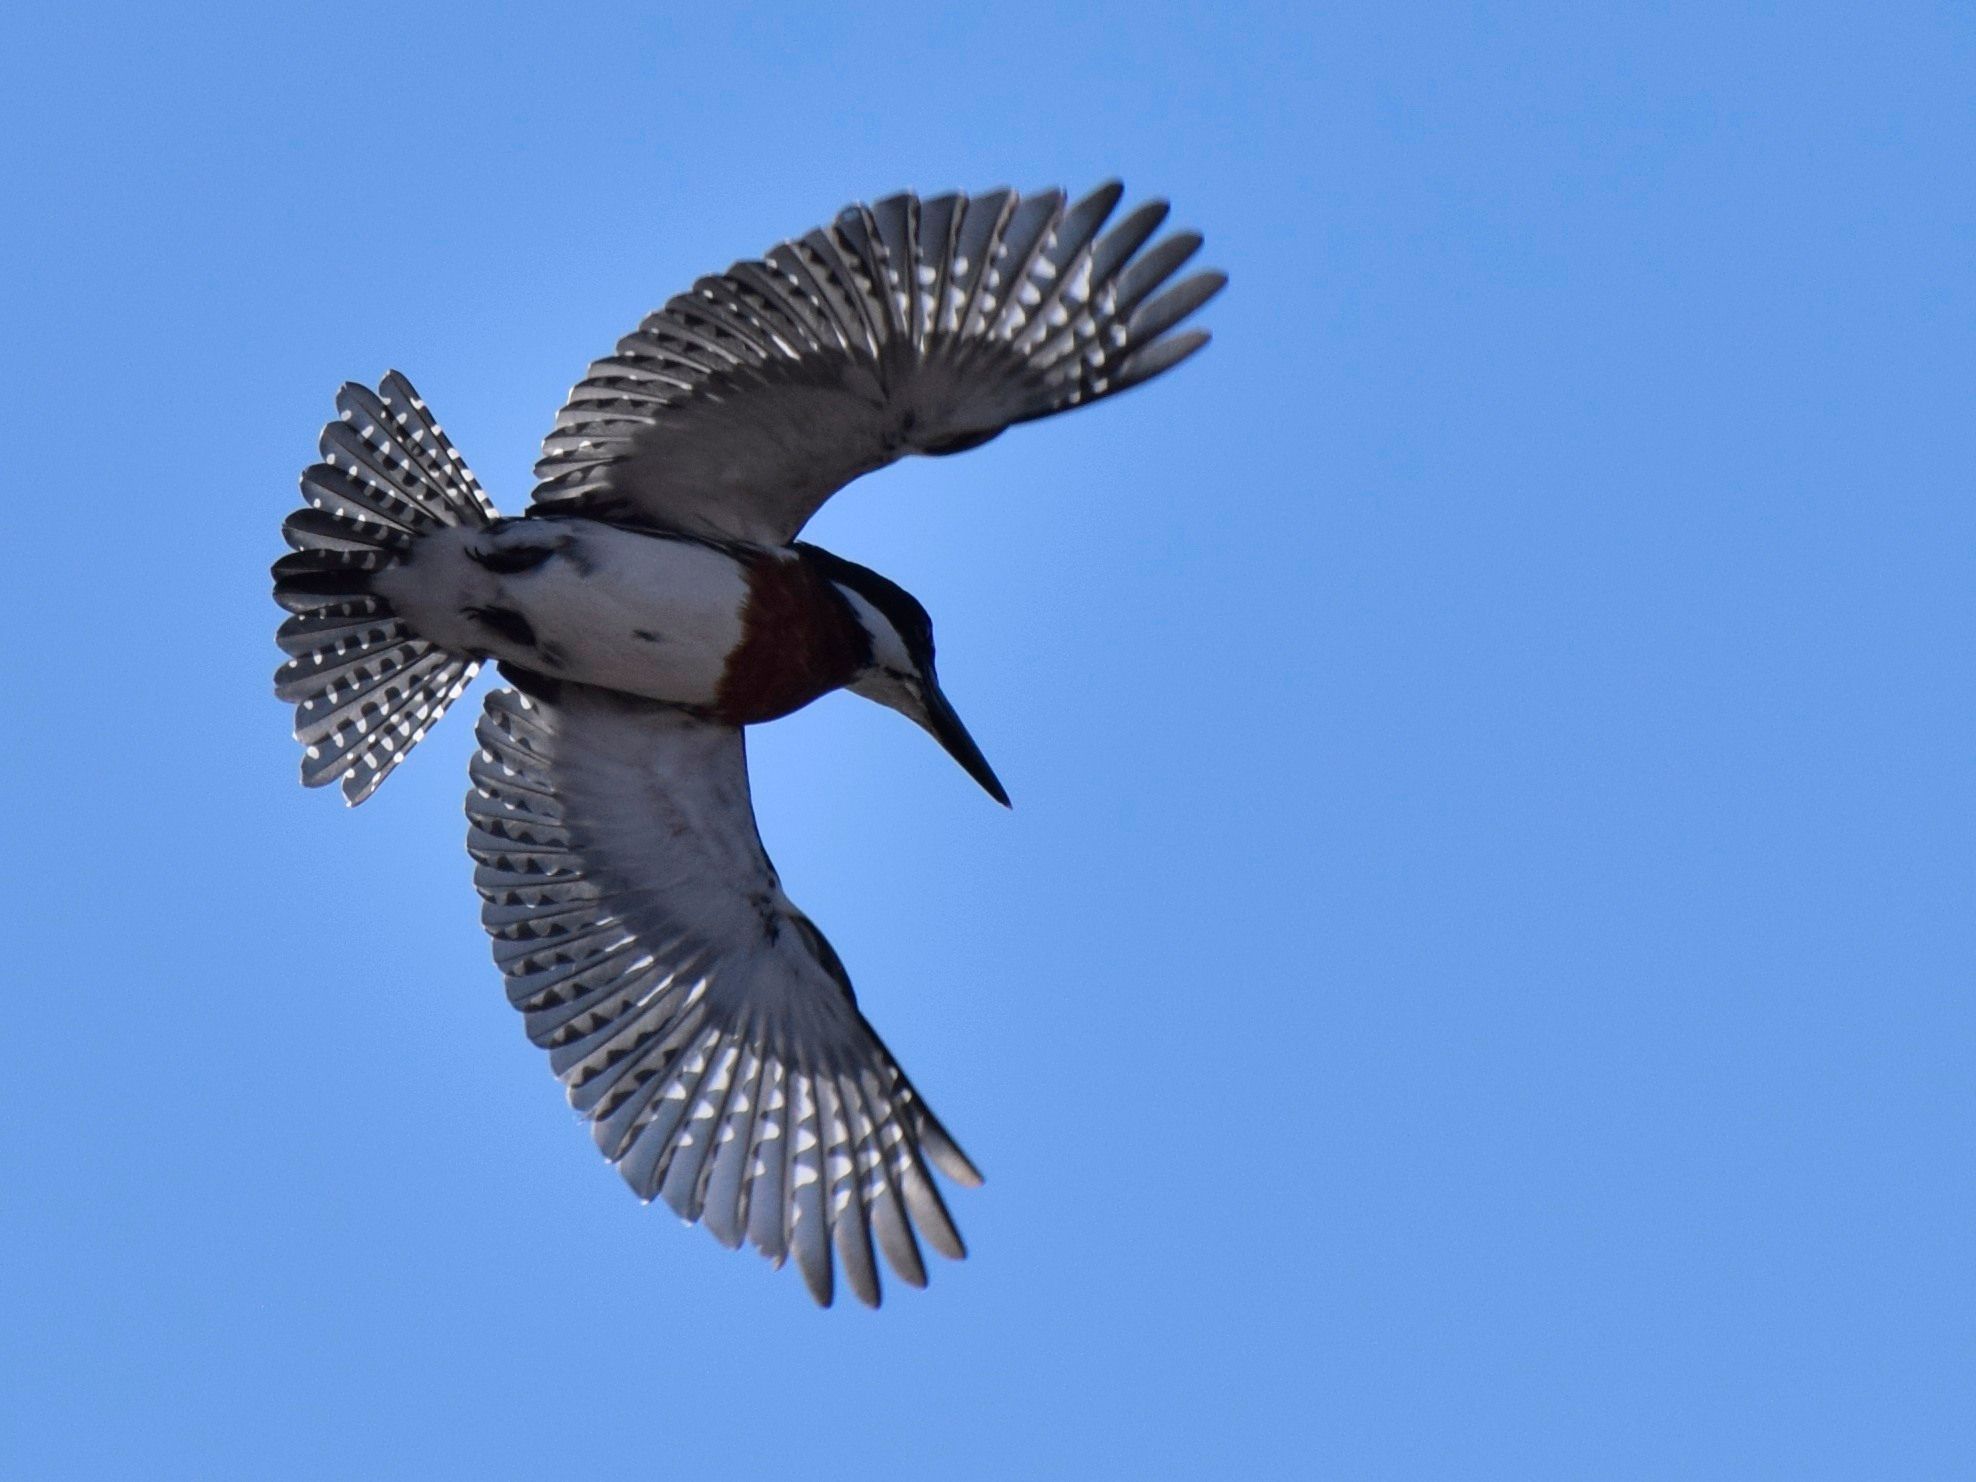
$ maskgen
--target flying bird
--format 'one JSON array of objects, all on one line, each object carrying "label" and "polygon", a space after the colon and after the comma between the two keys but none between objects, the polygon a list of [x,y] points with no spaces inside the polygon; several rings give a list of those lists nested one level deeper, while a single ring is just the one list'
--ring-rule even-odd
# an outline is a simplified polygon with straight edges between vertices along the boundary
[{"label": "flying bird", "polygon": [[917,599],[875,571],[796,539],[811,515],[844,484],[909,454],[951,455],[1015,425],[1105,398],[1162,374],[1208,341],[1204,329],[1175,329],[1224,285],[1218,271],[1174,278],[1201,243],[1193,231],[1155,238],[1168,207],[1151,201],[1111,221],[1123,190],[1114,182],[1069,205],[1061,192],[889,197],[700,282],[646,318],[577,384],[547,437],[527,513],[502,518],[406,378],[343,387],[272,574],[283,621],[276,695],[293,703],[305,785],[338,784],[351,805],[367,799],[491,660],[509,684],[486,699],[466,807],[481,913],[510,997],[605,1154],[641,1199],[660,1198],[732,1249],[747,1240],[777,1265],[792,1257],[817,1303],[831,1303],[837,1271],[866,1305],[881,1299],[874,1245],[901,1280],[925,1285],[921,1240],[951,1259],[966,1252],[931,1170],[969,1187],[981,1178],[858,1010],[847,971],[821,932],[787,897],[756,833],[743,733],[842,687],[898,711],[929,732],[994,799],[1008,796],[939,685],[931,620]]}]

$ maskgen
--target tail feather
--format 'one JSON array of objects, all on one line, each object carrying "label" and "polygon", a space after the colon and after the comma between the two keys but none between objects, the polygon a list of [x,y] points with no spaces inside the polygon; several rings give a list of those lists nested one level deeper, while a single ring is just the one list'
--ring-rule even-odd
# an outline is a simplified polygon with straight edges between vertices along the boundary
[{"label": "tail feather", "polygon": [[448,661],[447,653],[415,640],[402,640],[383,650],[355,657],[352,661],[331,668],[327,676],[300,675],[282,685],[279,676],[307,661],[293,660],[277,672],[278,697],[296,703],[295,738],[307,745],[318,745],[349,727],[361,733],[370,730],[381,706],[395,708],[395,700],[423,676]]},{"label": "tail feather", "polygon": [[367,799],[475,677],[480,662],[412,635],[371,585],[376,574],[398,563],[418,537],[445,526],[486,526],[498,515],[409,382],[391,371],[374,391],[351,382],[337,396],[340,419],[327,425],[320,441],[324,461],[305,470],[300,484],[307,504],[286,519],[282,532],[292,551],[273,565],[275,599],[292,615],[279,628],[276,641],[290,657],[275,674],[276,697],[296,704],[295,736],[305,747],[301,781],[312,787],[338,781],[352,806]]},{"label": "tail feather", "polygon": [[348,687],[366,667],[380,664],[385,656],[399,653],[408,634],[395,618],[342,635],[320,639],[281,666],[275,673],[276,698],[299,704],[338,688]]},{"label": "tail feather", "polygon": [[417,392],[402,375],[394,371],[384,377],[375,396],[359,383],[346,383],[339,396],[337,405],[346,418],[368,417],[373,425],[389,424],[392,430],[390,445],[402,451],[403,465],[416,472],[437,495],[444,510],[434,510],[443,525],[483,525],[498,518],[498,513]]},{"label": "tail feather", "polygon": [[467,687],[479,669],[478,663],[432,649],[394,680],[376,689],[362,703],[338,712],[334,725],[306,746],[301,778],[306,786],[322,786],[341,777],[344,794],[353,805],[366,799]]},{"label": "tail feather", "polygon": [[293,656],[305,655],[323,647],[359,638],[369,642],[380,642],[387,631],[402,632],[402,628],[384,600],[371,594],[314,608],[291,616],[282,623],[277,633],[277,642],[283,651]]},{"label": "tail feather", "polygon": [[279,559],[272,568],[275,600],[292,613],[305,614],[348,600],[373,596],[370,585],[374,575],[392,565],[399,548],[351,550],[325,544],[295,551]]}]

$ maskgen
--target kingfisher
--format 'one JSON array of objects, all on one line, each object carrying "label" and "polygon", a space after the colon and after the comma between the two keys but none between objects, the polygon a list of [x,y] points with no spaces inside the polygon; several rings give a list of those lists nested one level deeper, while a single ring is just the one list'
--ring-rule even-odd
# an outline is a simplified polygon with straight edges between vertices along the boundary
[{"label": "kingfisher", "polygon": [[576,385],[546,438],[527,512],[502,517],[408,380],[344,385],[272,572],[282,621],[276,696],[294,704],[304,785],[338,784],[352,806],[368,798],[490,661],[508,683],[485,700],[466,804],[475,883],[506,991],[607,1158],[642,1200],[660,1199],[731,1249],[749,1242],[778,1267],[792,1258],[816,1302],[830,1306],[838,1276],[870,1307],[882,1297],[875,1250],[901,1281],[926,1285],[921,1240],[952,1260],[966,1251],[933,1172],[969,1188],[982,1179],[864,1018],[837,952],[784,892],[756,831],[745,757],[744,732],[842,688],[897,711],[925,729],[996,802],[1009,797],[939,685],[931,620],[919,600],[877,572],[796,538],[820,505],[850,481],[910,454],[945,456],[981,445],[1011,426],[1097,401],[1159,376],[1208,342],[1206,330],[1179,326],[1226,283],[1215,270],[1175,278],[1202,243],[1192,230],[1159,235],[1169,207],[1153,200],[1114,218],[1123,187],[1111,181],[1071,204],[1061,191],[890,196],[702,280],[648,316]]}]

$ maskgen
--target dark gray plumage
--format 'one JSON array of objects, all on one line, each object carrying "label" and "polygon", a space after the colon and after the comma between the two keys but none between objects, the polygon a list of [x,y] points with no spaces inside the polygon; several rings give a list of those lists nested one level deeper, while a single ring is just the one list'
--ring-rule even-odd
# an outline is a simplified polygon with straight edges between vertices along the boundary
[{"label": "dark gray plumage", "polygon": [[750,801],[742,733],[664,705],[564,684],[550,702],[497,691],[482,717],[468,808],[476,882],[509,994],[607,1156],[641,1198],[663,1198],[686,1221],[701,1221],[730,1248],[746,1236],[777,1264],[792,1253],[819,1302],[831,1300],[833,1248],[859,1298],[878,1302],[871,1238],[909,1284],[925,1284],[914,1228],[950,1258],[965,1252],[925,1161],[969,1186],[981,1177],[929,1111],[857,1009],[848,978],[820,932],[788,901],[758,839]]},{"label": "dark gray plumage", "polygon": [[928,200],[905,194],[842,212],[836,222],[702,281],[647,318],[571,392],[537,466],[536,505],[719,537],[782,545],[844,483],[912,452],[935,453],[977,445],[1010,426],[1127,390],[1176,364],[1208,341],[1206,330],[1167,333],[1224,285],[1223,273],[1201,272],[1153,296],[1201,244],[1197,233],[1180,232],[1141,252],[1168,212],[1165,202],[1144,203],[1099,235],[1123,191],[1114,181],[1067,208],[1060,190],[1022,197],[1008,190]]},{"label": "dark gray plumage", "polygon": [[302,781],[310,787],[338,781],[352,806],[368,798],[473,680],[480,663],[412,636],[383,599],[369,591],[371,577],[402,557],[418,536],[441,528],[489,523],[495,510],[409,382],[393,371],[373,391],[351,382],[337,396],[341,418],[325,427],[319,446],[324,461],[305,470],[300,487],[308,504],[288,517],[282,530],[293,552],[273,566],[276,599],[294,615],[281,626],[276,641],[293,657],[276,672],[276,696],[296,704],[295,736],[305,747]]}]

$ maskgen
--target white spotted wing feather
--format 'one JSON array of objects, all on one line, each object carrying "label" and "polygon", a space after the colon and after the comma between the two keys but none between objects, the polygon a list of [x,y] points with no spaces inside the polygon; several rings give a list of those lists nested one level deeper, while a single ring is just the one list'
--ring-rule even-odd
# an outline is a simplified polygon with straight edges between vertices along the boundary
[{"label": "white spotted wing feather", "polygon": [[835,222],[699,283],[648,317],[576,386],[544,445],[534,497],[538,506],[765,544],[786,543],[838,487],[905,454],[958,452],[1013,425],[1101,399],[1159,375],[1207,342],[1206,330],[1171,331],[1225,284],[1212,270],[1169,283],[1202,239],[1183,231],[1145,247],[1167,214],[1163,201],[1143,204],[1103,231],[1123,191],[1113,182],[1068,207],[1061,192],[896,197],[843,211]]},{"label": "white spotted wing feather", "polygon": [[665,706],[567,685],[548,701],[500,691],[487,701],[467,809],[484,919],[511,997],[607,1156],[641,1198],[660,1198],[731,1248],[748,1239],[777,1264],[793,1256],[818,1302],[831,1301],[836,1264],[859,1299],[876,1306],[881,1292],[872,1245],[908,1284],[926,1282],[917,1236],[954,1259],[965,1252],[928,1165],[969,1186],[980,1176],[933,1117],[857,1008],[842,966],[817,929],[787,900],[760,844],[751,810],[742,733]]}]

